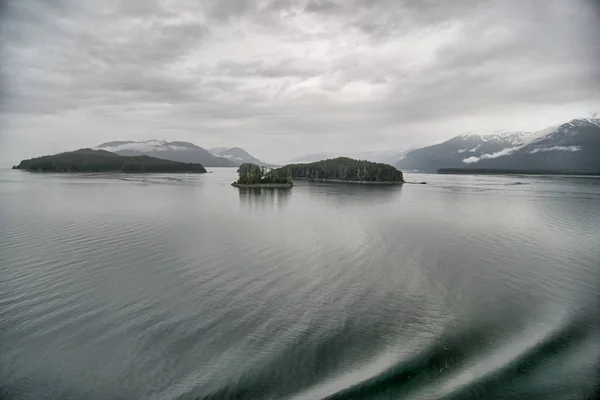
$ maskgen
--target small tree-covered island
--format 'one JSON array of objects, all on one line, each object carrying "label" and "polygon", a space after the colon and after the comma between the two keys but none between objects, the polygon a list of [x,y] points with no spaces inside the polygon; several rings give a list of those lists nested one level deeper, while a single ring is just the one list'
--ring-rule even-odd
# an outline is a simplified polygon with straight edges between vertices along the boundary
[{"label": "small tree-covered island", "polygon": [[311,163],[291,164],[280,168],[289,172],[293,179],[301,179],[314,181],[331,182],[361,183],[366,184],[399,184],[404,183],[403,175],[401,171],[390,165],[382,163],[377,163],[364,160],[357,160],[346,157],[340,157]]},{"label": "small tree-covered island", "polygon": [[232,186],[245,188],[243,187],[256,188],[260,187],[279,188],[289,188],[293,186],[291,175],[286,171],[282,169],[271,170],[267,172],[266,168],[255,164],[247,163],[243,163],[238,169],[239,178],[236,182],[232,183]]},{"label": "small tree-covered island", "polygon": [[176,162],[147,156],[123,156],[103,150],[82,149],[80,150],[35,158],[21,161],[19,165],[12,168],[34,172],[114,172],[137,173],[207,173],[206,169],[200,164]]},{"label": "small tree-covered island", "polygon": [[335,182],[369,184],[404,184],[403,173],[390,165],[362,160],[356,160],[345,157],[340,157],[311,163],[297,164],[292,164],[266,172],[257,165],[247,164],[240,167],[238,181],[232,185],[237,186],[253,186],[292,185],[292,180],[303,180],[323,182]]}]

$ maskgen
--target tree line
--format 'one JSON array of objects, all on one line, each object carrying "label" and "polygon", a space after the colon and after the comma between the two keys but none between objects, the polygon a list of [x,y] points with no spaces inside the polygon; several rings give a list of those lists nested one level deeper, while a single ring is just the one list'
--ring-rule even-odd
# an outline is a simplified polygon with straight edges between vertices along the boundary
[{"label": "tree line", "polygon": [[142,172],[155,173],[186,172],[205,173],[206,169],[200,164],[184,163],[160,159],[147,156],[122,156],[103,150],[82,149],[77,151],[62,153],[55,155],[40,157],[22,161],[18,166],[12,168],[31,171],[54,172],[126,172],[135,173]]},{"label": "tree line", "polygon": [[404,182],[402,172],[390,165],[381,163],[377,163],[364,160],[356,160],[346,157],[341,157],[311,163],[295,164],[289,164],[271,172],[290,176],[295,179],[320,180],[332,180],[366,182]]},{"label": "tree line", "polygon": [[244,185],[261,184],[288,184],[292,182],[292,178],[288,171],[279,169],[268,171],[265,167],[250,163],[243,163],[238,169],[238,179],[236,183]]}]

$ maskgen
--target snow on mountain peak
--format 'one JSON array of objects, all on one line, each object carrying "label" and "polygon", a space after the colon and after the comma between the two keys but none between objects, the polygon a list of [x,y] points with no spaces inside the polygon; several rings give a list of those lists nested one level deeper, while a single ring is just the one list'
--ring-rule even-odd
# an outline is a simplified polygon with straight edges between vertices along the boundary
[{"label": "snow on mountain peak", "polygon": [[149,140],[143,141],[136,142],[132,141],[128,142],[111,142],[100,145],[98,148],[108,151],[114,152],[123,151],[150,152],[174,150],[188,150],[190,147],[183,146],[182,143],[174,142],[168,142],[164,140]]},{"label": "snow on mountain peak", "polygon": [[543,142],[543,141],[560,137],[564,135],[569,136],[574,136],[578,135],[580,131],[576,128],[585,127],[600,127],[600,118],[582,118],[580,119],[574,119],[559,126],[550,127],[536,133],[534,143]]},{"label": "snow on mountain peak", "polygon": [[575,119],[571,121],[560,126],[560,128],[580,127],[585,126],[590,126],[594,125],[595,126],[600,127],[600,118],[581,118],[579,119]]},{"label": "snow on mountain peak", "polygon": [[532,133],[528,132],[518,131],[501,130],[499,131],[486,131],[478,133],[465,133],[455,137],[464,140],[473,140],[480,141],[485,143],[490,142],[500,142],[516,146],[527,142],[532,138]]}]

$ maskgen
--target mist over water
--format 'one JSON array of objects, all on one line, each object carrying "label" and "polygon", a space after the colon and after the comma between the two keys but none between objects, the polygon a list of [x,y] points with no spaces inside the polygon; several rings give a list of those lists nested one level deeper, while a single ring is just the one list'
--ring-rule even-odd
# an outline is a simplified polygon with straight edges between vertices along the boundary
[{"label": "mist over water", "polygon": [[428,185],[380,186],[299,183],[291,190],[241,190],[230,187],[236,169],[216,169],[205,175],[33,174],[16,171],[0,172],[0,399],[424,399],[489,399],[493,398],[588,399],[597,394],[600,348],[600,178],[488,177],[406,174],[407,181],[427,181]]}]

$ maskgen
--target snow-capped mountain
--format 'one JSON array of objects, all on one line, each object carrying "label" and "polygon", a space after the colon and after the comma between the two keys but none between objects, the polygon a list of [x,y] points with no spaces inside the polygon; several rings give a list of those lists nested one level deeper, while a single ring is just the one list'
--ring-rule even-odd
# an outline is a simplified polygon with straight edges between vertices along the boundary
[{"label": "snow-capped mountain", "polygon": [[553,128],[542,131],[543,135],[538,135],[531,141],[505,154],[495,157],[486,157],[487,154],[462,161],[466,164],[462,167],[481,168],[535,170],[579,172],[600,172],[600,119],[587,119],[576,119]]},{"label": "snow-capped mountain", "polygon": [[595,126],[600,127],[600,118],[583,118],[579,119],[575,119],[569,122],[562,125],[561,124],[561,128],[565,129],[577,127],[584,127]]},{"label": "snow-capped mountain", "polygon": [[217,148],[208,149],[213,155],[230,160],[232,162],[237,166],[238,166],[244,163],[251,163],[263,166],[271,167],[275,165],[267,163],[260,160],[253,156],[243,149],[239,147],[225,148],[227,147],[217,147]]},{"label": "snow-capped mountain", "polygon": [[434,172],[441,168],[460,168],[466,165],[463,160],[481,156],[496,157],[509,152],[535,139],[535,135],[529,132],[511,131],[495,131],[497,132],[467,133],[456,136],[442,143],[417,149],[409,152],[396,163],[396,168],[407,171]]},{"label": "snow-capped mountain", "polygon": [[175,161],[191,163],[199,163],[206,167],[233,167],[237,165],[234,162],[225,158],[215,156],[206,150],[192,143],[176,141],[172,142],[161,140],[148,140],[146,141],[121,141],[109,142],[101,144],[97,148],[122,155],[129,156],[147,155],[153,157]]},{"label": "snow-capped mountain", "polygon": [[485,143],[498,143],[506,146],[507,144],[515,146],[523,143],[535,137],[531,134],[533,133],[518,131],[492,131],[488,132],[472,133],[467,133],[459,135],[455,138],[460,138],[468,141],[471,139]]},{"label": "snow-capped mountain", "polygon": [[208,150],[211,154],[216,155],[219,153],[220,153],[227,150],[229,148],[225,147],[217,147],[213,148],[209,148]]},{"label": "snow-capped mountain", "polygon": [[434,172],[441,168],[463,168],[561,171],[600,172],[600,119],[594,118],[575,119],[559,126],[550,127],[534,133],[506,131],[480,134],[470,133],[459,135],[445,142],[412,151],[397,163],[396,167],[405,171],[417,170],[423,172]]}]

